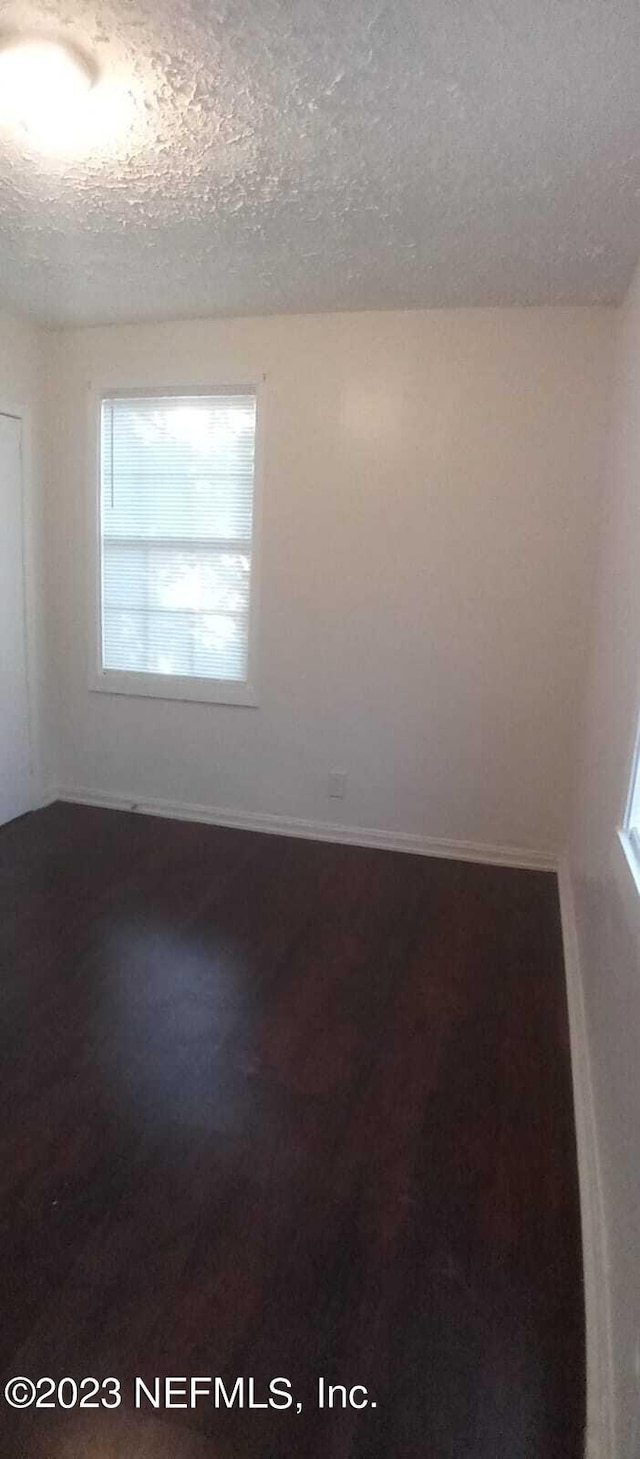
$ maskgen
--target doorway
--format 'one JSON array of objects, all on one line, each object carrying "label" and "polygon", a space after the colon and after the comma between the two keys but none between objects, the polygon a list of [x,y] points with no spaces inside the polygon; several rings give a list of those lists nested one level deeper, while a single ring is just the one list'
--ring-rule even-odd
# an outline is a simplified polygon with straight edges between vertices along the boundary
[{"label": "doorway", "polygon": [[22,420],[16,416],[0,412],[0,825],[32,809],[28,675],[22,453]]}]

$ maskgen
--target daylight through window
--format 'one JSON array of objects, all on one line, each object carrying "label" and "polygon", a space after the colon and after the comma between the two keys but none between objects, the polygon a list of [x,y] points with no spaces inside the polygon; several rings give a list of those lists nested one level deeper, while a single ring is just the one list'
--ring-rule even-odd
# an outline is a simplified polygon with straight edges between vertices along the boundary
[{"label": "daylight through window", "polygon": [[150,686],[141,692],[153,692],[152,679],[199,680],[239,686],[247,682],[249,670],[251,583],[253,542],[256,392],[182,396],[107,396],[101,405],[101,575],[101,670],[104,675],[149,676]]}]

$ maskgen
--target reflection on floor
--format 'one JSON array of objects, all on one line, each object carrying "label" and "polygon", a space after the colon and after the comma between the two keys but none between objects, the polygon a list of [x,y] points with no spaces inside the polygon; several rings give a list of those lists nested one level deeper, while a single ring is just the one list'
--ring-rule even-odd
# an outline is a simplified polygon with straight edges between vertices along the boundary
[{"label": "reflection on floor", "polygon": [[[585,1408],[580,1236],[567,1026],[555,877],[263,835],[58,804],[0,830],[1,1080],[0,1172],[2,1384],[15,1375],[74,1379],[46,1398],[57,1407],[16,1410],[0,1399],[0,1453],[36,1459],[380,1459],[577,1459]],[[73,1387],[90,1377],[119,1379],[122,1406],[110,1409],[116,1388]],[[165,1377],[211,1379],[197,1390],[163,1386]],[[319,1378],[337,1388],[333,1407],[318,1407]]]}]

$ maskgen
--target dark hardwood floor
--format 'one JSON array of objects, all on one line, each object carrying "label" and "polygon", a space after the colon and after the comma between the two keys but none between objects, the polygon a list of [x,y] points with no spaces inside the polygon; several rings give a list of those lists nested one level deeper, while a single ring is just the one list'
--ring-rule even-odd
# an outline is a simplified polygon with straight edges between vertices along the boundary
[{"label": "dark hardwood floor", "polygon": [[[0,1455],[41,1459],[507,1459],[579,1459],[584,1414],[584,1344],[580,1235],[567,1024],[555,877],[283,838],[57,804],[0,830],[1,1079],[0,1176],[1,1329]],[[121,1380],[121,1408],[11,1410],[3,1388],[13,1375]],[[244,1378],[243,1409],[201,1397],[194,1408],[134,1408],[135,1374],[153,1391],[154,1377],[222,1377],[230,1395],[236,1378]],[[317,1408],[319,1377],[332,1384],[367,1386],[370,1407]],[[290,1379],[292,1408],[249,1408],[250,1377],[256,1402],[266,1402],[270,1378]],[[74,1403],[73,1385],[66,1384],[59,1400]]]}]

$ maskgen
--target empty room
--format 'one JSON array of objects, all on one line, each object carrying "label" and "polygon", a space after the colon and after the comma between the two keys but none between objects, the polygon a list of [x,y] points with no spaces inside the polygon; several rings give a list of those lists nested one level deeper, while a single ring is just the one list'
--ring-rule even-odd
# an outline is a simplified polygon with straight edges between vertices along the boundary
[{"label": "empty room", "polygon": [[640,7],[628,0],[8,0],[0,19],[0,1459],[640,1459],[640,73]]}]

